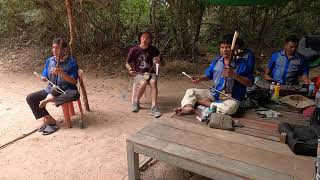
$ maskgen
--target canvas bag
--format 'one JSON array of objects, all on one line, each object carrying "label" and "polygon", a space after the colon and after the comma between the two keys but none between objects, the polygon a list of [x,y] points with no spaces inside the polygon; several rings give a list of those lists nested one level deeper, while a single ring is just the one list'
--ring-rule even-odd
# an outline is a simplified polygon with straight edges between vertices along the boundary
[{"label": "canvas bag", "polygon": [[230,116],[218,113],[212,113],[210,117],[210,122],[209,120],[208,126],[211,128],[221,129],[228,130],[232,130],[234,129],[232,117]]}]

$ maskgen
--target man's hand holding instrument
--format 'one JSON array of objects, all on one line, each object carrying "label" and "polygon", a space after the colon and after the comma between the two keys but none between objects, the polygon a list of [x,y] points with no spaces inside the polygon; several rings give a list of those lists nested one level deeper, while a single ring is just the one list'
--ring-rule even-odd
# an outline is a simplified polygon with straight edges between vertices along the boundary
[{"label": "man's hand holding instrument", "polygon": [[37,77],[43,81],[45,81],[51,84],[52,86],[57,88],[61,93],[65,94],[67,92],[64,91],[49,80],[46,78],[41,76],[36,72],[33,73],[37,76]]},{"label": "man's hand holding instrument", "polygon": [[200,79],[196,77],[192,77],[186,73],[184,72],[181,73],[186,76],[192,80],[192,82],[197,83],[201,82],[201,84],[207,87],[212,91],[214,91],[220,93],[220,94],[236,101],[240,103],[241,103],[240,101],[234,98],[233,98],[227,94],[224,93],[212,87],[205,83],[200,81]]}]

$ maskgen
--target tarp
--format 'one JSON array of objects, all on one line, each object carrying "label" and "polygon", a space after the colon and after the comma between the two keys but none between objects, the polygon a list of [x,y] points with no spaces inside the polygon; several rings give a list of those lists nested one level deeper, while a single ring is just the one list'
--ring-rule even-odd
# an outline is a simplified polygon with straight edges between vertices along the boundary
[{"label": "tarp", "polygon": [[280,4],[286,3],[291,0],[203,0],[206,4],[223,5],[241,6],[250,6],[257,5],[268,6]]}]

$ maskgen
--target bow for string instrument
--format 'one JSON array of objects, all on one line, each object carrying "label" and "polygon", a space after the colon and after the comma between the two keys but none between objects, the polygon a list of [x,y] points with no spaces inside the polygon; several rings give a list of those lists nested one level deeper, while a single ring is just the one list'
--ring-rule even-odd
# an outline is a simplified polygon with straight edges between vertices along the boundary
[{"label": "bow for string instrument", "polygon": [[[225,64],[224,69],[231,69],[232,67],[230,65],[233,60],[234,60],[235,56],[235,47],[236,41],[239,35],[240,34],[236,31],[235,30],[233,37],[231,47],[231,53],[230,62],[227,64]],[[228,88],[227,87],[228,84],[234,84],[230,81],[233,81],[233,79],[226,77],[224,77],[225,81],[224,82],[224,86],[227,91],[230,91],[231,89],[227,89],[229,88],[231,87],[229,85]]]},{"label": "bow for string instrument", "polygon": [[[58,79],[59,77],[56,73],[54,76],[54,84],[53,82],[54,86],[52,88],[52,92],[51,92],[53,96],[55,96],[61,94],[65,94],[65,91],[61,90],[62,89],[58,87]],[[62,47],[63,43],[63,39],[61,37],[60,40],[59,47],[58,49],[57,47],[58,51],[56,54],[56,66],[54,67],[59,68],[60,68],[60,64],[61,54],[62,51],[60,50],[64,47]]]},{"label": "bow for string instrument", "polygon": [[[149,80],[151,77],[151,71],[153,70],[154,66],[155,63],[154,62],[148,73],[143,73],[144,78],[147,80]],[[163,48],[161,50],[158,56],[160,58],[162,54],[168,45],[172,38],[170,37]],[[156,63],[156,73],[157,77],[159,73],[159,65],[160,64]]]}]

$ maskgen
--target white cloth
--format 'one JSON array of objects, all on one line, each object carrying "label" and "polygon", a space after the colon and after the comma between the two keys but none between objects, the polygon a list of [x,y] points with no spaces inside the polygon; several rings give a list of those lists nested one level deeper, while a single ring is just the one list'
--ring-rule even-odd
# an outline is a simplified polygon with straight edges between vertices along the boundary
[{"label": "white cloth", "polygon": [[238,108],[240,103],[232,99],[228,99],[230,100],[226,100],[222,102],[214,102],[210,105],[213,106],[215,106],[217,108],[216,112],[219,113],[229,115],[235,114]]},{"label": "white cloth", "polygon": [[183,107],[189,104],[193,106],[195,105],[198,100],[202,100],[203,99],[208,98],[212,101],[213,101],[213,97],[212,94],[209,89],[204,89],[190,88],[189,90],[188,88],[181,102],[181,107]]},{"label": "white cloth", "polygon": [[[202,89],[190,88],[189,90],[188,88],[181,102],[181,107],[183,107],[189,104],[190,105],[194,106],[198,100],[202,100],[203,99],[208,98],[212,101],[214,101],[212,94],[209,89]],[[215,106],[217,109],[217,111],[215,112],[219,113],[229,115],[235,114],[239,106],[239,104],[237,101],[230,99],[229,99],[222,102],[213,102],[210,107]]]}]

